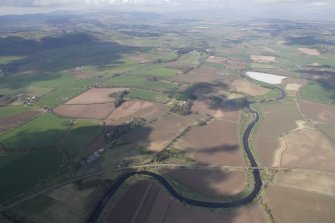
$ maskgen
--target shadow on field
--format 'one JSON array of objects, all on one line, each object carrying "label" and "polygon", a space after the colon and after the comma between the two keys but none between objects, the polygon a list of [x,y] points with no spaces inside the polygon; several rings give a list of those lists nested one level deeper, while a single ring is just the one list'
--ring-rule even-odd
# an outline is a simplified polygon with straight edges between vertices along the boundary
[{"label": "shadow on field", "polygon": [[237,145],[224,145],[216,147],[208,148],[201,150],[202,153],[213,154],[220,152],[226,152],[235,151],[239,149],[239,146]]},{"label": "shadow on field", "polygon": [[21,86],[28,83],[56,79],[61,76],[55,73],[67,70],[72,70],[77,67],[86,66],[94,66],[100,68],[108,66],[117,65],[121,63],[122,55],[130,53],[141,49],[136,47],[121,45],[117,43],[104,41],[100,40],[88,33],[75,33],[73,34],[66,34],[62,36],[52,37],[45,37],[39,40],[29,40],[19,37],[8,37],[0,39],[0,56],[19,56],[24,58],[4,65],[0,65],[0,69],[4,72],[5,77],[9,77],[14,74],[18,73],[33,72],[28,76],[18,76],[16,81],[11,81],[10,78],[2,80],[2,87],[15,88],[20,81]]},{"label": "shadow on field", "polygon": [[226,96],[225,94],[219,93],[217,92],[224,90],[228,91],[230,88],[229,84],[228,84],[224,82],[217,82],[213,84],[209,83],[202,83],[196,84],[191,87],[190,88],[191,93],[187,93],[190,95],[194,95],[195,100],[199,101],[205,105],[209,110],[214,110],[221,109],[225,111],[237,111],[247,106],[247,102],[246,98],[235,98],[231,99]]}]

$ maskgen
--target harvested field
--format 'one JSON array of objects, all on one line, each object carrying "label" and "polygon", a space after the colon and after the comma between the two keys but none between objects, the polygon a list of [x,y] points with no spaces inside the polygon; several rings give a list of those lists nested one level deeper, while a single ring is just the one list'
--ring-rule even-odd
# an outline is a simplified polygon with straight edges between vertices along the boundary
[{"label": "harvested field", "polygon": [[239,139],[238,124],[232,122],[219,120],[215,120],[204,126],[198,127],[194,127],[183,136],[180,140],[180,145],[184,145],[182,149],[186,151],[195,151],[195,157],[196,162],[203,164],[214,165],[223,165],[240,166],[244,166],[245,164],[240,146]]},{"label": "harvested field", "polygon": [[65,104],[79,105],[90,104],[96,104],[109,103],[114,102],[114,98],[113,98],[109,96],[110,94],[128,90],[127,88],[93,88],[78,96],[67,102]]},{"label": "harvested field", "polygon": [[309,192],[301,190],[285,187],[271,185],[267,188],[264,199],[272,214],[275,222],[282,223],[290,223],[294,222],[305,223],[333,223],[335,218],[335,202],[334,197],[318,193]]},{"label": "harvested field", "polygon": [[324,173],[316,172],[280,172],[276,174],[274,182],[275,185],[283,187],[287,187],[313,192],[319,193],[327,195],[334,196],[335,194],[335,175],[330,173],[322,172]]},{"label": "harvested field", "polygon": [[173,78],[172,81],[183,83],[200,83],[204,82],[209,83],[214,83],[217,81],[222,79],[223,77],[222,75],[218,74],[219,70],[217,68],[209,66],[203,65],[201,67],[190,71],[189,73],[185,74],[179,75]]},{"label": "harvested field", "polygon": [[287,80],[287,86],[286,84],[285,90],[290,91],[292,91],[293,94],[289,94],[292,96],[295,96],[297,91],[299,91],[300,88],[304,85],[305,81],[301,79],[290,78],[288,79]]},{"label": "harvested field", "polygon": [[259,124],[256,128],[255,135],[261,134],[263,136],[275,137],[294,129],[297,127],[296,121],[300,120],[304,120],[304,119],[299,110],[294,102],[286,101],[282,101],[280,102],[267,104],[263,104],[258,107],[261,113],[262,118]]},{"label": "harvested field", "polygon": [[21,124],[35,117],[40,114],[41,114],[41,112],[37,110],[31,110],[29,111],[25,111],[17,114],[6,116],[0,116],[0,133],[4,132]]},{"label": "harvested field", "polygon": [[209,196],[230,196],[235,195],[241,192],[245,187],[247,183],[247,178],[246,173],[242,172],[229,172],[216,169],[211,170],[191,169],[162,169],[160,172],[170,177],[191,190],[197,193]]},{"label": "harvested field", "polygon": [[320,52],[318,50],[309,48],[298,48],[299,51],[307,55],[315,56],[319,56],[320,54]]},{"label": "harvested field", "polygon": [[333,162],[335,159],[335,146],[326,137],[319,133],[312,131],[307,131],[302,129],[298,129],[284,136],[287,146],[285,151],[282,156],[282,167],[296,168],[311,169],[318,170],[335,171],[335,162]]},{"label": "harvested field", "polygon": [[250,58],[252,61],[259,62],[275,62],[276,58],[277,57],[271,56],[267,56],[255,55],[251,55]]},{"label": "harvested field", "polygon": [[303,100],[299,100],[299,104],[302,110],[306,116],[314,122],[319,123],[327,123],[327,124],[331,123],[335,124],[335,106],[327,105],[310,101]]},{"label": "harvested field", "polygon": [[268,221],[266,215],[262,209],[257,203],[237,209],[228,211],[211,211],[207,209],[202,209],[182,206],[181,204],[173,201],[170,205],[168,210],[166,214],[166,218],[164,223],[205,223],[203,222],[218,223],[228,222],[231,223],[244,223],[248,222],[267,223]]},{"label": "harvested field", "polygon": [[243,80],[237,79],[231,85],[231,90],[238,92],[239,92],[253,96],[256,96],[265,94],[270,90],[250,82],[244,79]]},{"label": "harvested field", "polygon": [[146,126],[141,128],[136,129],[128,134],[121,137],[121,142],[130,142],[139,146],[147,149],[154,152],[159,152],[165,148],[173,140],[186,128],[193,123],[193,121],[173,114],[170,114],[153,122]]},{"label": "harvested field", "polygon": [[211,56],[209,56],[206,61],[206,62],[220,64],[225,64],[225,59],[221,57]]},{"label": "harvested field", "polygon": [[105,119],[115,108],[114,104],[113,103],[109,103],[107,104],[98,104],[78,105],[67,105],[69,104],[61,105],[59,106],[54,109],[53,110],[54,113],[60,116],[75,118],[98,119]]},{"label": "harvested field", "polygon": [[83,79],[93,77],[98,75],[97,72],[93,71],[83,70],[79,69],[75,69],[71,71],[70,70],[70,74],[79,79]]},{"label": "harvested field", "polygon": [[335,125],[333,124],[318,124],[317,127],[326,135],[335,143]]},{"label": "harvested field", "polygon": [[264,82],[270,84],[279,84],[281,83],[283,79],[288,78],[284,76],[281,76],[273,74],[264,73],[256,72],[246,72],[246,75],[249,77],[258,81]]},{"label": "harvested field", "polygon": [[[270,166],[280,166],[280,162],[279,160],[279,165],[278,164],[277,151],[280,151],[282,147],[280,138],[278,137],[264,137],[260,135],[256,135],[258,136],[253,137],[253,142],[255,146],[256,150],[256,154],[255,154],[257,158],[263,166],[272,167]],[[280,156],[279,159],[280,160]]]},{"label": "harvested field", "polygon": [[[171,198],[168,197],[167,194],[160,194],[164,193],[159,186],[150,181],[146,181],[142,180],[134,184],[120,197],[112,208],[106,216],[103,222],[111,222],[120,223],[133,222],[142,223],[149,222],[153,222],[152,220],[148,221],[148,219],[155,219],[155,223],[163,222],[164,214],[170,202]],[[160,210],[157,212],[151,210]],[[160,203],[155,203],[160,200]],[[160,221],[156,220],[160,219]]]},{"label": "harvested field", "polygon": [[256,155],[261,164],[265,166],[277,166],[281,163],[278,164],[278,152],[283,149],[283,143],[280,138],[281,135],[297,128],[297,120],[304,120],[297,107],[295,103],[291,102],[284,101],[284,102],[273,103],[267,104],[263,104],[258,107],[262,117],[260,122],[257,126],[252,136],[252,142],[256,151]]},{"label": "harvested field", "polygon": [[229,211],[220,211],[214,212],[207,209],[185,207],[170,197],[165,190],[155,183],[148,181],[139,181],[130,187],[127,192],[122,195],[116,202],[109,212],[105,216],[103,222],[108,222],[123,223],[127,222],[146,223],[202,223],[206,222],[215,223],[220,223],[224,222],[237,223],[252,222],[263,223],[267,222],[265,214],[258,204],[255,204],[238,209]]},{"label": "harvested field", "polygon": [[148,63],[152,63],[153,61],[152,57],[151,59],[149,55],[143,54],[135,54],[137,55],[133,55],[129,57],[131,59],[142,64]]},{"label": "harvested field", "polygon": [[151,120],[155,119],[164,114],[168,112],[169,108],[165,105],[146,101],[138,100],[129,100],[131,101],[127,101],[117,108],[107,117],[105,121],[106,125],[117,125],[123,123],[123,122],[135,117],[141,117],[146,119],[147,120]]}]

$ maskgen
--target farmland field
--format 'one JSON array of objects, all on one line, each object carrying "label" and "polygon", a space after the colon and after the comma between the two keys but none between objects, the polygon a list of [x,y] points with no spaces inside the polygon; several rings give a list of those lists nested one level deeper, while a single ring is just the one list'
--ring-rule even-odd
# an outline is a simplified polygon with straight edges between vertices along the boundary
[{"label": "farmland field", "polygon": [[317,223],[334,221],[335,189],[335,28],[333,2],[280,1],[236,1],[225,4],[221,1],[152,0],[104,1],[92,0],[60,1],[29,1],[17,0],[0,2],[0,222],[57,223],[69,222],[176,223],[287,223],[296,222]]},{"label": "farmland field", "polygon": [[31,121],[1,136],[0,139],[3,147],[9,150],[26,149],[28,150],[36,148],[45,148],[57,146],[58,141],[65,132],[70,125],[70,120],[60,118],[51,114],[47,114],[38,117]]},{"label": "farmland field", "polygon": [[334,89],[328,89],[323,86],[319,83],[310,81],[305,85],[303,87],[300,92],[300,94],[303,99],[310,100],[323,103],[328,104],[334,105],[335,103],[334,99],[335,91]]},{"label": "farmland field", "polygon": [[[62,159],[61,153],[54,151],[47,151],[43,152],[20,153],[4,154],[0,155],[0,176],[2,180],[0,196],[0,201],[4,201],[12,197],[21,193],[35,185],[39,183],[42,178],[47,176],[58,168],[61,163]],[[26,182],[23,185],[22,182]]]}]

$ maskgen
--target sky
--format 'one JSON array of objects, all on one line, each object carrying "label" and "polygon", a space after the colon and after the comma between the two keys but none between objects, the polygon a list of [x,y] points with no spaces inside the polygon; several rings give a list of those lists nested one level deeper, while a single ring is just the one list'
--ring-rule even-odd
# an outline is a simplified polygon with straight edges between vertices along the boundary
[{"label": "sky", "polygon": [[321,15],[319,16],[327,17],[331,16],[335,18],[335,13],[333,13],[335,9],[335,0],[0,0],[0,15],[9,14],[14,14],[37,13],[68,9],[83,9],[88,10],[105,8],[116,9],[120,9],[120,8],[132,10],[140,9],[155,10],[159,9],[164,10],[181,10],[198,8],[199,9],[229,9],[244,12],[251,11],[259,13],[260,12],[275,13],[273,14],[279,13],[295,15],[305,15],[306,17],[311,14],[315,16]]}]

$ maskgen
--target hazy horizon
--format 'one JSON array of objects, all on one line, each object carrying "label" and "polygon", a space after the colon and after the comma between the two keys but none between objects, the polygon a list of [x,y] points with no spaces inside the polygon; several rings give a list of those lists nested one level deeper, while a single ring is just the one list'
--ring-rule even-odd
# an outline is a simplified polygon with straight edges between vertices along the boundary
[{"label": "hazy horizon", "polygon": [[276,0],[255,0],[247,1],[239,0],[235,1],[229,0],[192,0],[188,1],[184,0],[56,0],[5,0],[0,2],[0,15],[32,14],[39,13],[46,13],[63,10],[74,11],[78,13],[84,13],[93,11],[106,10],[139,11],[156,12],[160,13],[165,12],[208,12],[212,11],[223,15],[225,14],[230,15],[255,17],[288,18],[309,19],[318,20],[331,20],[335,19],[333,12],[335,8],[335,2],[332,0],[321,0],[317,1],[303,0],[286,0],[282,1]]}]

